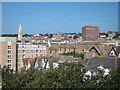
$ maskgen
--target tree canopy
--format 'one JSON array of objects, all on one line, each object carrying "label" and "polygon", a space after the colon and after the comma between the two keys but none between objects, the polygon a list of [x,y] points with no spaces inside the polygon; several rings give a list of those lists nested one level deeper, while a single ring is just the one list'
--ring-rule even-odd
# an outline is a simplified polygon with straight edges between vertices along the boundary
[{"label": "tree canopy", "polygon": [[12,70],[7,67],[3,67],[2,70],[2,84],[3,88],[119,88],[120,84],[120,72],[119,70],[115,70],[110,72],[109,75],[104,76],[103,73],[105,73],[101,70],[96,70],[97,74],[96,75],[92,74],[91,78],[89,75],[84,76],[87,71],[80,63],[61,63],[58,68],[53,69],[49,69],[45,70],[44,69],[40,70],[31,68],[27,70],[23,70],[18,73],[16,73]]}]

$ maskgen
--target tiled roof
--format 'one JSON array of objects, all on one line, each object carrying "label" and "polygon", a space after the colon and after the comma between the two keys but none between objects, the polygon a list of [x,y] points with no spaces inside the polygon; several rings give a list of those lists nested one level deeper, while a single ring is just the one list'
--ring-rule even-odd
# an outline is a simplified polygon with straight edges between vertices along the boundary
[{"label": "tiled roof", "polygon": [[50,50],[57,50],[57,48],[55,47],[49,47]]}]

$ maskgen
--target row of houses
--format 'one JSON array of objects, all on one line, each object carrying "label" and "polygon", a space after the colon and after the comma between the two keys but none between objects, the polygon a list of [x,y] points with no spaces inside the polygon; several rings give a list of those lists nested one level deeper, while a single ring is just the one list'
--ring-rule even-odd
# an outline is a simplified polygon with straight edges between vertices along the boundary
[{"label": "row of houses", "polygon": [[108,69],[112,70],[119,69],[120,67],[120,46],[116,46],[112,47],[114,46],[108,48],[106,47],[102,48],[104,47],[98,46],[92,46],[89,50],[89,52],[86,52],[85,60],[81,63],[83,63],[84,66],[85,64],[85,68],[93,70],[99,68],[97,67],[101,66]]},{"label": "row of houses", "polygon": [[88,50],[85,54],[85,59],[91,58],[97,56],[107,55],[111,55],[115,56],[120,57],[120,46],[98,46],[92,45],[94,46],[90,47],[89,52]]},{"label": "row of houses", "polygon": [[[78,53],[84,53],[84,59],[87,60],[97,56],[109,55],[117,57],[120,57],[120,46],[117,42],[116,46],[111,46],[95,45],[90,45],[68,44],[65,45],[53,44],[48,43],[48,45],[36,44],[34,44],[31,42],[30,41],[18,40],[14,37],[0,37],[0,63],[2,67],[5,65],[11,68],[12,69],[17,70],[21,70],[19,69],[27,67],[28,69],[28,64],[27,64],[29,61],[34,59],[39,56],[48,56],[53,55],[51,56],[61,55],[63,53],[72,52],[74,51]],[[25,61],[24,62],[24,58],[28,58],[30,60]],[[32,64],[31,66],[33,66]]]},{"label": "row of houses", "polygon": [[21,41],[16,39],[16,37],[0,37],[0,64],[3,68],[3,66],[7,66],[11,69],[16,70],[14,71],[19,70],[22,68],[23,64],[23,58],[35,58],[37,56],[43,55],[47,55],[47,47],[44,45],[34,45],[33,43],[26,41]]}]

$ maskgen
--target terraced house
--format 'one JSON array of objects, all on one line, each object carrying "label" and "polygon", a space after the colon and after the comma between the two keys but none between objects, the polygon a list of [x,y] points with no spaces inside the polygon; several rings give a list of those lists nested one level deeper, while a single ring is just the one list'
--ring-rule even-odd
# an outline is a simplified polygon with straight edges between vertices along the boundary
[{"label": "terraced house", "polygon": [[40,55],[45,56],[47,55],[47,46],[41,45],[35,45],[31,43],[28,41],[17,41],[17,70],[21,70],[19,69],[24,68],[23,58],[27,58],[30,59],[38,57],[36,56],[42,56]]}]

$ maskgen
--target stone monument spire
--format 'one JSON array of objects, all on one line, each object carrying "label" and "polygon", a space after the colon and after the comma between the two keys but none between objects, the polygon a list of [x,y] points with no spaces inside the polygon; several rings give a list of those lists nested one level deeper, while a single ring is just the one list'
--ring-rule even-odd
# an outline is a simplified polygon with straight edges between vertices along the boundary
[{"label": "stone monument spire", "polygon": [[18,40],[22,40],[22,27],[21,22],[18,30]]}]

